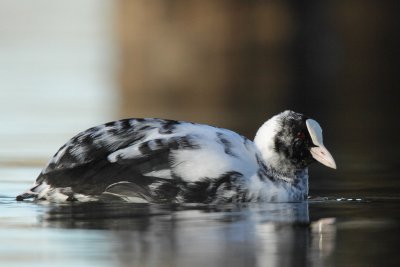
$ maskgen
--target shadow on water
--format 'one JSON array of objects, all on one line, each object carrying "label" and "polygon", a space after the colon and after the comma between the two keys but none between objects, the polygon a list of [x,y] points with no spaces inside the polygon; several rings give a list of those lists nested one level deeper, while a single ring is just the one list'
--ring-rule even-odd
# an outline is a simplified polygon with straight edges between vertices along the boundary
[{"label": "shadow on water", "polygon": [[161,206],[129,204],[94,204],[65,205],[53,206],[41,219],[41,224],[47,227],[66,228],[104,229],[111,230],[109,242],[116,256],[123,261],[122,266],[134,265],[143,266],[202,266],[260,266],[265,264],[282,267],[282,263],[306,263],[308,251],[312,245],[310,233],[312,229],[309,219],[307,203],[288,203],[276,204],[228,206]]},{"label": "shadow on water", "polygon": [[[194,205],[181,206],[109,203],[81,203],[54,205],[45,205],[30,203],[25,205],[36,205],[47,210],[37,214],[37,226],[49,230],[61,230],[67,236],[78,230],[81,235],[78,240],[83,239],[91,245],[82,246],[86,258],[90,260],[94,252],[108,253],[117,266],[195,266],[330,266],[348,264],[355,266],[363,266],[384,261],[386,266],[395,265],[398,259],[397,252],[395,248],[398,241],[400,215],[395,214],[388,219],[387,214],[398,209],[400,205],[400,199],[337,199],[313,199],[303,203],[273,203],[216,206]],[[373,242],[381,238],[385,239],[385,247]],[[101,236],[100,241],[92,236],[93,231]],[[71,245],[75,245],[73,237]]]},{"label": "shadow on water", "polygon": [[266,203],[262,205],[254,204],[230,205],[217,206],[197,204],[175,205],[157,205],[125,203],[78,203],[53,206],[41,217],[41,222],[53,227],[70,228],[105,229],[132,230],[143,230],[142,225],[148,227],[150,221],[156,218],[162,221],[185,222],[189,219],[200,220],[207,222],[237,222],[245,220],[260,221],[264,221],[274,223],[305,224],[309,223],[308,207],[308,203],[282,203],[270,204]]}]

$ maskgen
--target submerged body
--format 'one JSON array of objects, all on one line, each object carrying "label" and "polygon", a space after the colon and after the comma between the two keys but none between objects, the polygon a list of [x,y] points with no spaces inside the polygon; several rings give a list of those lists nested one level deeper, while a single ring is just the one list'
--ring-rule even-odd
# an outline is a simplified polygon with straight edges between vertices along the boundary
[{"label": "submerged body", "polygon": [[[306,123],[315,122],[298,113],[287,111],[268,120],[258,131],[254,142],[230,130],[199,124],[159,119],[129,119],[112,122],[89,129],[72,138],[57,152],[40,174],[32,188],[17,197],[17,200],[32,198],[53,201],[107,201],[120,200],[132,202],[171,203],[195,202],[200,203],[214,203],[256,201],[301,201],[307,198],[308,190],[308,174],[307,167],[316,157],[309,152],[312,147],[322,147],[322,135],[318,124],[310,126]],[[333,159],[325,149],[329,156],[325,164],[335,168]]]}]

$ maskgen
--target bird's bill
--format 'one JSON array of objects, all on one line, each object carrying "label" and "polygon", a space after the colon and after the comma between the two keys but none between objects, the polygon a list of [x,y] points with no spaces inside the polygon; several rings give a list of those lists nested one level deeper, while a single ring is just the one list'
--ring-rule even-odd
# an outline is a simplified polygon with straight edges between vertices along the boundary
[{"label": "bird's bill", "polygon": [[336,169],[336,165],[335,161],[330,153],[324,146],[320,145],[321,146],[312,147],[310,150],[312,157],[319,162],[326,166],[331,168]]}]

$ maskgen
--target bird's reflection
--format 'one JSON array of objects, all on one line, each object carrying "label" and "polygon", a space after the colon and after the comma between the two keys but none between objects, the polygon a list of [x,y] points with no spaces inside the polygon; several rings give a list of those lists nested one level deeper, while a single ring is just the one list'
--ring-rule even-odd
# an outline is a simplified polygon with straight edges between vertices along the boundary
[{"label": "bird's reflection", "polygon": [[300,266],[312,264],[318,265],[324,262],[330,254],[335,244],[335,224],[333,219],[324,219],[310,222],[308,211],[308,202],[302,203],[271,203],[218,206],[186,206],[122,204],[118,203],[111,204],[91,203],[53,206],[42,219],[42,225],[49,227],[92,229],[104,229],[108,235],[110,250],[115,257],[119,266],[193,266],[220,266],[224,265],[235,266],[284,266],[289,265]]}]

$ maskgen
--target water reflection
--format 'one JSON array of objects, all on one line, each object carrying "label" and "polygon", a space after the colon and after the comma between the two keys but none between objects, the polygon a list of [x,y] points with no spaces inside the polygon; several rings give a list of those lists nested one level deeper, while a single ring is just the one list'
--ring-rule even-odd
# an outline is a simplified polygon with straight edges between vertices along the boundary
[{"label": "water reflection", "polygon": [[331,219],[323,219],[312,222],[309,221],[308,203],[288,203],[237,205],[233,206],[174,206],[156,205],[84,203],[80,204],[52,206],[41,218],[41,224],[47,227],[68,228],[103,229],[110,230],[108,244],[119,266],[204,266],[236,266],[302,266],[311,263],[317,266],[326,261],[335,246],[335,221]]}]

